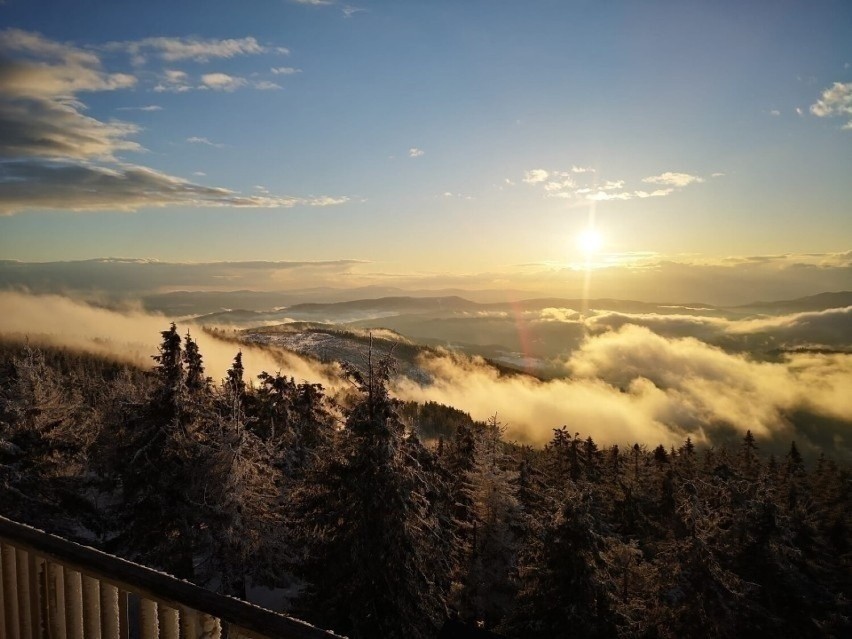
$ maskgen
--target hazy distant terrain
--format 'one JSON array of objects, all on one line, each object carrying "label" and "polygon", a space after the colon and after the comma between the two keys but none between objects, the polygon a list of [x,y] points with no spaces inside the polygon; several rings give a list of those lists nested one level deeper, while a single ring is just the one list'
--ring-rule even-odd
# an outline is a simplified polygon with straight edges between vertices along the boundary
[{"label": "hazy distant terrain", "polygon": [[[264,325],[290,325],[289,334],[304,322],[327,325],[337,331],[365,331],[387,329],[421,345],[447,348],[471,355],[478,355],[518,368],[546,376],[558,375],[552,360],[566,357],[581,344],[586,337],[630,325],[647,327],[657,334],[672,338],[692,337],[732,352],[743,352],[762,359],[775,358],[785,350],[824,350],[844,352],[852,346],[852,292],[838,292],[773,302],[758,302],[730,308],[716,307],[698,302],[682,304],[659,304],[628,300],[600,299],[585,300],[553,298],[520,300],[508,303],[477,303],[459,296],[441,297],[398,296],[327,303],[303,303],[267,310],[223,310],[196,316],[193,321],[202,324],[253,328]],[[293,350],[311,351],[293,340]]]}]

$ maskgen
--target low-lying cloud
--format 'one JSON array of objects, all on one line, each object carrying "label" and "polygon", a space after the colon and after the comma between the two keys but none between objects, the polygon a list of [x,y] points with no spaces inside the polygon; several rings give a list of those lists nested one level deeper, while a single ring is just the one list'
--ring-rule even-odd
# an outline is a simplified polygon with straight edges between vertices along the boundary
[{"label": "low-lying cloud", "polygon": [[[850,458],[852,419],[852,355],[793,355],[778,363],[755,362],[743,355],[727,353],[693,338],[664,338],[643,327],[625,326],[619,330],[588,337],[567,362],[567,378],[543,381],[527,376],[504,376],[482,360],[449,354],[425,357],[421,363],[434,380],[428,385],[400,379],[395,390],[401,398],[419,401],[438,401],[469,412],[476,419],[484,420],[495,414],[507,426],[508,437],[540,445],[552,438],[552,429],[566,424],[570,430],[592,435],[598,443],[633,443],[679,445],[688,436],[698,443],[713,445],[739,437],[748,429],[769,446],[781,449],[795,439],[806,449],[817,445],[838,456]],[[809,430],[797,421],[804,416],[815,416],[828,424],[822,431]]]},{"label": "low-lying cloud", "polygon": [[[160,343],[160,332],[169,328],[170,318],[140,311],[114,311],[96,307],[61,296],[51,295],[38,296],[12,292],[0,292],[0,306],[5,310],[0,316],[0,334],[25,338],[35,345],[48,344],[104,355],[119,361],[146,368],[153,366],[151,356],[155,354]],[[220,339],[191,325],[192,338],[197,341],[204,360],[207,374],[215,380],[224,379],[237,351],[242,350],[246,376],[253,378],[264,370],[271,373],[278,371],[299,381],[307,380],[320,383],[333,390],[340,388],[341,382],[336,367],[320,364],[286,351],[264,349]],[[177,323],[182,336],[188,327]]]}]

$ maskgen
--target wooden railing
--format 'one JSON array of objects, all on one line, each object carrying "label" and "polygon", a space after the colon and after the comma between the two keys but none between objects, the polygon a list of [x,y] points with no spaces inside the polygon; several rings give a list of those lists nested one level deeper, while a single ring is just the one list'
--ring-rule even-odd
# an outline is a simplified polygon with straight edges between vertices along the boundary
[{"label": "wooden railing", "polygon": [[0,517],[0,639],[326,639],[338,636],[300,621],[233,598],[220,595],[154,570]]}]

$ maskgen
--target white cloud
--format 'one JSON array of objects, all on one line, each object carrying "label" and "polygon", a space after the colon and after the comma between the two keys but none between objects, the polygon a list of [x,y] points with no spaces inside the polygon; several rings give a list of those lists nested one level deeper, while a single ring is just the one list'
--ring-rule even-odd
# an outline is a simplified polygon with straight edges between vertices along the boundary
[{"label": "white cloud", "polygon": [[634,192],[635,197],[642,199],[652,197],[664,197],[669,195],[675,190],[672,188],[667,188],[665,189],[658,189],[651,192],[644,191],[640,190]]},{"label": "white cloud", "polygon": [[255,89],[260,90],[281,90],[283,87],[273,82],[267,81],[255,81],[252,85]]},{"label": "white cloud", "polygon": [[781,112],[775,108],[768,113],[772,116],[774,116],[776,117],[781,115]]},{"label": "white cloud", "polygon": [[189,91],[194,89],[190,83],[188,74],[182,70],[172,69],[165,69],[161,75],[160,80],[153,90],[156,92],[173,92],[177,93]]},{"label": "white cloud", "polygon": [[411,147],[408,151],[408,156],[411,158],[415,158],[423,156],[425,153],[423,150],[416,147]]},{"label": "white cloud", "polygon": [[544,182],[549,178],[549,172],[543,169],[534,169],[532,170],[526,171],[523,180],[523,182],[530,184],[536,184]]},{"label": "white cloud", "polygon": [[164,107],[157,105],[147,105],[145,106],[139,106],[131,107],[133,106],[122,107],[118,107],[117,110],[122,111],[134,111],[151,112],[162,111]]},{"label": "white cloud", "polygon": [[210,39],[167,37],[153,37],[135,41],[113,42],[104,47],[110,50],[122,50],[130,54],[136,64],[145,64],[147,56],[152,55],[168,62],[191,60],[197,62],[206,62],[212,59],[225,59],[245,55],[254,55],[271,52],[280,53],[287,53],[286,49],[262,46],[254,37],[249,37],[234,39]]},{"label": "white cloud", "polygon": [[666,172],[659,175],[647,177],[642,180],[644,183],[667,185],[677,187],[684,187],[691,184],[704,182],[703,178],[686,173],[672,172]]},{"label": "white cloud", "polygon": [[213,90],[232,92],[248,84],[245,78],[234,76],[219,72],[214,73],[202,74],[201,81],[204,86]]},{"label": "white cloud", "polygon": [[224,145],[220,143],[215,143],[211,141],[205,137],[192,136],[187,138],[186,142],[193,144],[201,144],[213,147],[220,148],[224,147]]},{"label": "white cloud", "polygon": [[836,116],[850,119],[843,127],[845,129],[852,129],[852,82],[846,83],[835,82],[830,88],[824,90],[820,98],[817,102],[810,106],[810,112],[817,117],[832,117]]},{"label": "white cloud", "polygon": [[270,70],[273,74],[278,75],[290,75],[297,74],[302,72],[302,70],[294,67],[282,66],[284,67],[272,67]]}]

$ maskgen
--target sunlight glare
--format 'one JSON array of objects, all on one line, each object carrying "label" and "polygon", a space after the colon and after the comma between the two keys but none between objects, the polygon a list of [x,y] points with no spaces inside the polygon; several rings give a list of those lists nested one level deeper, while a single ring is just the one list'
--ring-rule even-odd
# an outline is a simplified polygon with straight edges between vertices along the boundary
[{"label": "sunlight glare", "polygon": [[595,253],[602,247],[602,238],[599,232],[592,228],[589,228],[580,233],[577,239],[578,246],[582,251],[588,255]]}]

